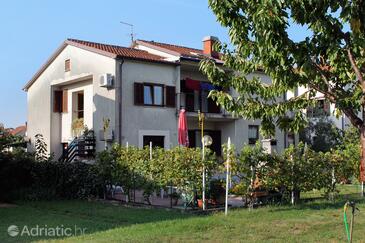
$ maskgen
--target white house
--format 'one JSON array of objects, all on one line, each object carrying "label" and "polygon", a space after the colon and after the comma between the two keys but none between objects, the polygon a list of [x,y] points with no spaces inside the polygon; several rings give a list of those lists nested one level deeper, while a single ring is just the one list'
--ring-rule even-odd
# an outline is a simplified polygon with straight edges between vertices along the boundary
[{"label": "white house", "polygon": [[[210,89],[220,87],[213,87],[199,70],[199,62],[204,56],[208,56],[220,62],[218,54],[211,50],[216,38],[207,36],[203,41],[203,49],[197,49],[151,41],[136,40],[130,48],[72,39],[65,41],[24,87],[27,92],[28,114],[28,135],[31,139],[30,150],[34,145],[34,136],[39,133],[43,135],[48,146],[48,151],[55,154],[56,159],[61,156],[65,148],[73,139],[72,124],[75,119],[82,118],[85,126],[95,131],[97,152],[105,147],[103,128],[103,119],[110,119],[108,143],[128,144],[142,147],[151,141],[156,145],[166,148],[177,146],[177,130],[178,112],[183,106],[187,111],[190,146],[200,146],[200,135],[198,123],[198,110],[206,114],[205,133],[211,135],[213,139],[212,149],[220,154],[222,145],[230,137],[238,149],[244,144],[255,143],[259,138],[259,121],[251,121],[233,117],[215,104],[211,99],[207,98]],[[276,147],[279,151],[294,141],[292,136],[276,130]],[[260,76],[263,82],[271,82],[270,78],[262,72],[258,71],[249,76]]]}]

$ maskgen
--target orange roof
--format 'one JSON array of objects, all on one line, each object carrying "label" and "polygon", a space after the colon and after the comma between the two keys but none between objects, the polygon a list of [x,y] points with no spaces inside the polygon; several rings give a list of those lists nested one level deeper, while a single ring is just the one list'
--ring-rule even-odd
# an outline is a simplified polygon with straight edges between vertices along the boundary
[{"label": "orange roof", "polygon": [[132,48],[125,47],[114,45],[105,44],[80,40],[74,39],[67,39],[66,43],[69,44],[74,45],[81,48],[83,47],[87,47],[105,52],[105,54],[109,53],[111,57],[115,58],[117,57],[121,57],[135,59],[150,61],[165,62],[170,63],[172,62],[169,62],[165,61],[163,57],[148,53],[147,51],[139,50]]},{"label": "orange roof", "polygon": [[70,45],[83,49],[106,56],[113,58],[124,58],[151,62],[155,62],[173,65],[178,65],[177,63],[169,61],[164,60],[164,58],[160,56],[148,53],[147,51],[139,50],[132,48],[125,47],[114,45],[105,44],[94,42],[80,40],[74,39],[68,39],[62,43],[62,44],[45,63],[41,67],[32,78],[32,79],[27,82],[23,89],[27,91],[28,89],[46,69],[57,57],[65,48],[68,45]]},{"label": "orange roof", "polygon": [[15,136],[17,135],[21,135],[25,134],[26,130],[26,126],[24,125],[22,126],[17,127],[14,129],[12,129],[8,132],[10,132],[10,134]]},{"label": "orange roof", "polygon": [[[177,45],[158,42],[153,41],[141,40],[136,40],[135,42],[136,44],[140,44],[161,51],[166,52],[173,55],[179,56],[183,58],[195,59],[199,61],[200,60],[206,57],[212,58],[203,53],[203,50],[184,46]],[[223,62],[219,59],[214,58],[214,59],[217,63],[221,63]],[[219,57],[223,54],[219,53]]]},{"label": "orange roof", "polygon": [[152,41],[142,40],[137,40],[136,43],[139,44],[147,44],[162,48],[183,56],[190,57],[195,57],[196,59],[197,55],[195,54],[204,55],[202,50],[200,49],[193,48],[177,45],[170,44]]}]

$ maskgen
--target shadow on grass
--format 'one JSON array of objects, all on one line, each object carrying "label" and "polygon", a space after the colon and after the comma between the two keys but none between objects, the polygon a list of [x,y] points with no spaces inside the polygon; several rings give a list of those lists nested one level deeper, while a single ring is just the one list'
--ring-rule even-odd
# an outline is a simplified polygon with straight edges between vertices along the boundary
[{"label": "shadow on grass", "polygon": [[[41,236],[30,236],[26,233],[20,236],[26,226],[29,230],[36,227],[49,229],[58,227],[63,229],[72,228],[72,236],[81,235],[84,229],[85,234],[89,234],[132,225],[157,222],[168,220],[181,219],[193,217],[198,217],[187,213],[165,209],[136,208],[123,205],[113,205],[108,203],[72,200],[68,201],[18,202],[17,207],[7,208],[0,208],[0,242],[27,242],[39,240],[60,239],[68,237],[69,235],[54,236],[49,234],[45,235],[45,231]],[[15,224],[19,230],[19,235],[12,237],[8,235],[8,227]]]}]

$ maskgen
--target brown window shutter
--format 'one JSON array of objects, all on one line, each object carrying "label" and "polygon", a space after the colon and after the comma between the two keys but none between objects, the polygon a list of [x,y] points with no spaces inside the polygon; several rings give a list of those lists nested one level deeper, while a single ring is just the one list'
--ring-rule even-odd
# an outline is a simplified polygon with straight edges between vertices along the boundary
[{"label": "brown window shutter", "polygon": [[144,95],[143,88],[144,90],[143,83],[134,83],[134,104],[137,105],[143,105],[144,103]]},{"label": "brown window shutter", "polygon": [[166,86],[166,106],[169,107],[175,107],[176,105],[176,91],[174,86]]},{"label": "brown window shutter", "polygon": [[54,90],[54,94],[53,111],[56,112],[61,112],[62,98],[62,91],[58,90],[56,90],[55,92]]},{"label": "brown window shutter", "polygon": [[62,111],[63,113],[67,113],[68,111],[68,90],[66,89],[62,91]]}]

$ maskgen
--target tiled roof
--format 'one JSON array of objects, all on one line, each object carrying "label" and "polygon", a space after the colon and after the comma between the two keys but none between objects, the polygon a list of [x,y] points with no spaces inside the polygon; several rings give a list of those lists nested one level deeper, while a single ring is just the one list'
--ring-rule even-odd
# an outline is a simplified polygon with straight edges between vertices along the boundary
[{"label": "tiled roof", "polygon": [[[152,46],[157,49],[161,49],[159,50],[164,51],[170,52],[174,55],[178,55],[182,57],[197,59],[201,59],[205,57],[207,57],[206,56],[201,49],[192,48],[184,46],[171,44],[164,43],[152,41],[142,40],[137,40],[136,43],[139,44],[143,45]],[[220,62],[220,60],[215,58],[216,61]]]},{"label": "tiled roof", "polygon": [[146,51],[134,49],[135,48],[121,47],[123,46],[112,45],[99,43],[80,40],[74,39],[68,39],[66,43],[69,44],[75,44],[79,47],[85,46],[91,48],[114,55],[116,56],[114,57],[120,57],[136,59],[149,61],[164,62],[168,62],[163,59],[163,57],[151,54]]},{"label": "tiled roof", "polygon": [[14,135],[14,136],[18,135],[20,136],[24,136],[24,135],[26,131],[26,126],[22,125],[24,126],[20,126],[14,129],[12,129],[10,130],[10,134]]},{"label": "tiled roof", "polygon": [[137,42],[138,44],[138,41],[141,42],[147,43],[158,47],[167,49],[178,53],[183,56],[192,56],[196,57],[196,55],[194,55],[194,53],[203,55],[203,51],[200,49],[193,48],[177,45],[170,44],[152,41],[142,40],[138,40]]},{"label": "tiled roof", "polygon": [[160,56],[151,54],[146,51],[125,47],[114,45],[105,44],[74,39],[68,39],[62,43],[62,44],[53,54],[46,62],[26,84],[23,89],[26,91],[46,69],[57,57],[64,49],[68,45],[70,45],[93,52],[113,58],[119,58],[117,57],[146,61],[163,63],[167,64],[178,65],[177,63],[164,60],[164,58]]}]

